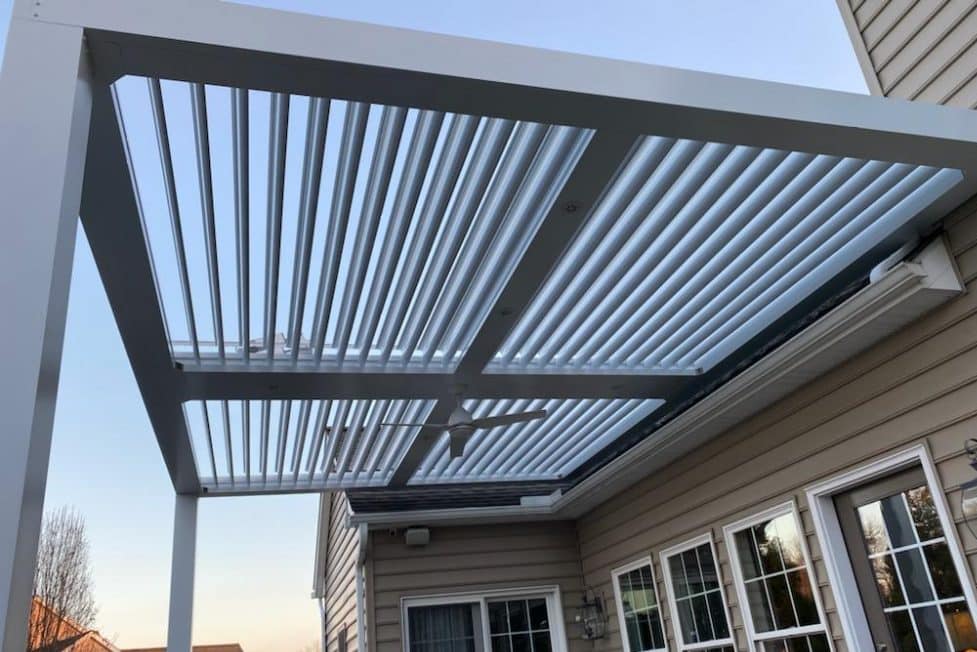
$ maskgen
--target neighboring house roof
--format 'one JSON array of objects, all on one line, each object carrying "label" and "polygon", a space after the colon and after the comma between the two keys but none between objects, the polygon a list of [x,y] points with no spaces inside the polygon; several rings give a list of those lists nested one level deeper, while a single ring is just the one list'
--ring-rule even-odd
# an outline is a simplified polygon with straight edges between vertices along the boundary
[{"label": "neighboring house roof", "polygon": [[104,638],[95,630],[85,629],[73,621],[56,613],[38,598],[33,597],[31,620],[39,618],[39,612],[44,611],[55,616],[58,620],[57,627],[57,635],[58,640],[43,647],[38,648],[36,652],[120,652],[113,644]]},{"label": "neighboring house roof", "polygon": [[[241,645],[237,643],[230,644],[202,645],[192,647],[192,652],[243,652]],[[154,648],[131,648],[120,651],[122,652],[166,652],[166,647],[158,647]]]}]

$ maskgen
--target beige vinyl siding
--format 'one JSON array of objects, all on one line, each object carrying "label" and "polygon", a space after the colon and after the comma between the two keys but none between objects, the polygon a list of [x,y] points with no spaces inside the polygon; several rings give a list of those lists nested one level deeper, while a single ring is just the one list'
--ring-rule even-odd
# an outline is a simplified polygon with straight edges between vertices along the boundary
[{"label": "beige vinyl siding", "polygon": [[[925,442],[931,452],[972,569],[977,570],[977,542],[962,522],[959,505],[961,483],[974,478],[962,448],[966,438],[977,432],[977,218],[973,204],[948,220],[951,247],[969,292],[731,430],[666,469],[619,494],[580,519],[578,527],[585,582],[612,596],[611,569],[652,553],[661,596],[665,593],[658,551],[708,531],[716,544],[739,647],[749,649],[731,581],[732,575],[721,527],[788,499],[797,501],[831,633],[839,651],[846,650],[832,592],[804,493],[805,486],[914,443]],[[617,616],[611,604],[610,636],[597,643],[597,650],[620,650]]]},{"label": "beige vinyl siding", "polygon": [[842,0],[840,9],[853,24],[862,41],[855,48],[864,47],[876,75],[883,94],[894,97],[971,108],[977,107],[977,0],[849,0],[847,7]]},{"label": "beige vinyl siding", "polygon": [[347,527],[348,505],[346,495],[342,493],[332,493],[326,566],[325,593],[326,598],[327,652],[335,652],[338,648],[339,634],[345,627],[349,651],[358,650],[356,619],[357,618],[355,581],[356,565],[359,554],[359,540],[356,528]]},{"label": "beige vinyl siding", "polygon": [[405,597],[501,589],[559,585],[570,652],[582,652],[592,649],[589,642],[580,640],[580,628],[572,624],[572,615],[582,599],[581,571],[575,523],[562,521],[551,522],[431,528],[429,545],[421,547],[407,547],[403,541],[403,530],[393,534],[383,531],[373,531],[370,536],[371,582],[371,602],[375,607],[375,652],[399,652],[402,648],[401,599]]}]

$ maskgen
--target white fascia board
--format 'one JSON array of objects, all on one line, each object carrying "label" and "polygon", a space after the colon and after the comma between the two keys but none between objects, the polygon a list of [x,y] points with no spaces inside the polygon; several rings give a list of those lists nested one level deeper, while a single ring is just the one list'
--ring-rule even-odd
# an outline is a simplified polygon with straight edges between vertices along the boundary
[{"label": "white fascia board", "polygon": [[939,237],[911,259],[895,265],[874,282],[631,449],[626,452],[565,493],[550,500],[528,500],[514,506],[358,514],[351,515],[350,522],[375,528],[419,524],[453,525],[534,520],[573,519],[768,406],[897,331],[938,306],[961,294],[965,289],[945,239]]}]

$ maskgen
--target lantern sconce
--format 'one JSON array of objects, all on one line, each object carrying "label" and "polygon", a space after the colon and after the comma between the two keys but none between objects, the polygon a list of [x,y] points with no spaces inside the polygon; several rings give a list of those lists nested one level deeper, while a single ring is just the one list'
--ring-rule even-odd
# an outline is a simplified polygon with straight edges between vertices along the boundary
[{"label": "lantern sconce", "polygon": [[603,594],[598,594],[587,586],[584,591],[581,604],[575,617],[575,622],[581,625],[583,629],[583,638],[587,640],[599,639],[605,637],[607,616],[604,607]]}]

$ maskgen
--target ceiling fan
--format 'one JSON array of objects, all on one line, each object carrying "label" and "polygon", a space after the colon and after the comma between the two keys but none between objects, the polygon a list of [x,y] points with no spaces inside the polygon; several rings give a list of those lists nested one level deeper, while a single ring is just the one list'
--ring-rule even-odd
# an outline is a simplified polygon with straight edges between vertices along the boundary
[{"label": "ceiling fan", "polygon": [[402,423],[381,423],[380,426],[407,427],[424,427],[437,429],[449,433],[449,455],[453,458],[462,457],[466,445],[475,430],[506,426],[546,418],[547,410],[540,410],[506,414],[475,419],[471,413],[463,407],[459,399],[457,407],[450,413],[447,424]]}]

